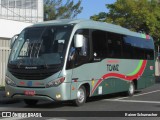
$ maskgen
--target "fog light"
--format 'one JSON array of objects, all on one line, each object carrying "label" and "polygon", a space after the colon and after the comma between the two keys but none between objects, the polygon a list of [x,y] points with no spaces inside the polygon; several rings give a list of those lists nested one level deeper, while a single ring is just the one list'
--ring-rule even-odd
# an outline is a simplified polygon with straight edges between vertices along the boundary
[{"label": "fog light", "polygon": [[6,96],[9,96],[10,94],[10,92],[6,92]]},{"label": "fog light", "polygon": [[56,98],[59,99],[61,98],[61,94],[56,94]]}]

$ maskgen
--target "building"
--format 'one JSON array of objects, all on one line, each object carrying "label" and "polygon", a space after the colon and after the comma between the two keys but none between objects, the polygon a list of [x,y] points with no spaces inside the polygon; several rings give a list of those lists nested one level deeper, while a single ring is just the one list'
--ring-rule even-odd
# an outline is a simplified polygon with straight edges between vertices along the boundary
[{"label": "building", "polygon": [[19,21],[28,22],[32,23],[39,22],[43,21],[43,0],[0,0],[0,18],[6,19]]},{"label": "building", "polygon": [[8,60],[8,56],[10,52],[10,38],[16,34],[19,34],[24,28],[33,24],[34,23],[43,21],[43,0],[0,0],[0,86],[5,84],[4,81],[5,77],[5,73],[6,65]]}]

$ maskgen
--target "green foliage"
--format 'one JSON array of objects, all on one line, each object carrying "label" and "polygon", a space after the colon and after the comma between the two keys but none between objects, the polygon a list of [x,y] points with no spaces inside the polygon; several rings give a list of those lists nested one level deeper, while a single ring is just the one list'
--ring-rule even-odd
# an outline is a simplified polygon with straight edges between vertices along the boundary
[{"label": "green foliage", "polygon": [[63,0],[44,0],[44,20],[47,21],[47,20],[62,19],[73,18],[77,16],[82,11],[83,7],[81,7],[81,0],[80,0],[76,3],[75,4],[73,0],[67,0],[65,4]]},{"label": "green foliage", "polygon": [[156,43],[156,44],[160,44],[160,41],[158,40],[160,37],[160,4],[159,0],[118,0],[113,4],[106,4],[106,6],[109,10],[109,12],[108,13],[104,13],[102,12],[97,15],[91,16],[91,19],[98,21],[109,22],[115,24],[120,25],[131,30],[139,32],[141,31],[147,34],[150,34],[155,39]]},{"label": "green foliage", "polygon": [[5,87],[4,86],[0,86],[0,91],[5,90]]}]

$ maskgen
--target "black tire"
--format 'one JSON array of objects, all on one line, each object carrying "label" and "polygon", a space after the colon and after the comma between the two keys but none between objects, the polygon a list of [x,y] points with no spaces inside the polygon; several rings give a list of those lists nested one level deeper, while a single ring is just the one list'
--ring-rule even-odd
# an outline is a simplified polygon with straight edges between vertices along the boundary
[{"label": "black tire", "polygon": [[[82,86],[78,89],[77,94],[77,98],[78,99],[74,100],[74,104],[77,106],[82,106],[86,101],[86,90],[84,86]],[[81,93],[81,97],[80,95]]]},{"label": "black tire", "polygon": [[38,102],[38,100],[36,100],[24,99],[25,104],[29,105],[30,106],[35,106]]},{"label": "black tire", "polygon": [[130,82],[127,94],[129,95],[127,96],[133,96],[135,92],[135,86],[133,82]]}]

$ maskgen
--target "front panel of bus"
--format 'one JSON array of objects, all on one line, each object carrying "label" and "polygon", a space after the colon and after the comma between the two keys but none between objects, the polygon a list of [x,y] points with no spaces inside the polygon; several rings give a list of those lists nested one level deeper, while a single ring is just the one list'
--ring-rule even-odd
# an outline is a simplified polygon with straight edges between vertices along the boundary
[{"label": "front panel of bus", "polygon": [[60,25],[58,26],[47,26],[33,27],[29,27],[23,30],[15,42],[12,49],[9,59],[8,63],[8,67],[6,75],[6,93],[8,97],[16,98],[29,99],[33,99],[62,100],[66,100],[70,98],[70,84],[65,80],[65,76],[64,76],[60,74],[64,65],[65,58],[66,52],[68,46],[69,40],[73,27],[72,25]]}]

